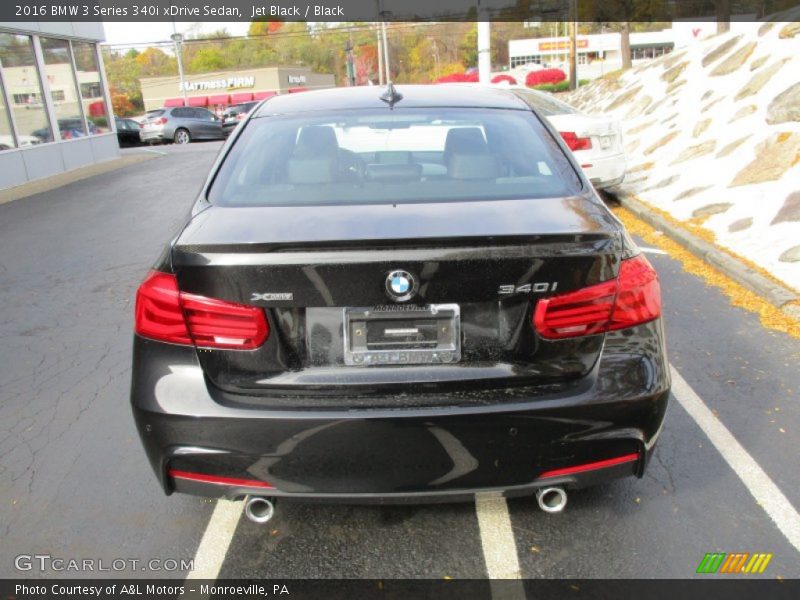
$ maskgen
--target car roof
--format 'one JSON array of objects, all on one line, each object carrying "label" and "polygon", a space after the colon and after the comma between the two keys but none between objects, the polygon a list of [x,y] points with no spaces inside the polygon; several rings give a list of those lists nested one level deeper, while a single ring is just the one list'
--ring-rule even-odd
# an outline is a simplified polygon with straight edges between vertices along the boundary
[{"label": "car roof", "polygon": [[[278,114],[336,110],[361,109],[389,109],[388,104],[379,98],[387,89],[382,86],[356,86],[358,87],[335,88],[274,96],[263,103],[257,111],[254,118]],[[396,85],[395,90],[404,97],[394,105],[398,107],[407,108],[442,107],[530,110],[528,106],[514,94],[506,90],[498,88],[471,88],[469,93],[464,93],[464,89],[443,85]]]}]

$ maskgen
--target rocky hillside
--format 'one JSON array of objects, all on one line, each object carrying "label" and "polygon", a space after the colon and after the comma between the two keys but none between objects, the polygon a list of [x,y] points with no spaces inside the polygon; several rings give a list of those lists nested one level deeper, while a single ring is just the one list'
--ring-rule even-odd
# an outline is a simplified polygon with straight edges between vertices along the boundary
[{"label": "rocky hillside", "polygon": [[730,33],[705,39],[624,73],[602,79],[571,94],[567,101],[589,113],[612,114],[622,121],[630,170],[621,188],[678,219],[701,225],[714,236],[716,243],[757,264],[793,288],[800,290],[800,87],[800,22],[800,13],[793,22],[750,23]]}]

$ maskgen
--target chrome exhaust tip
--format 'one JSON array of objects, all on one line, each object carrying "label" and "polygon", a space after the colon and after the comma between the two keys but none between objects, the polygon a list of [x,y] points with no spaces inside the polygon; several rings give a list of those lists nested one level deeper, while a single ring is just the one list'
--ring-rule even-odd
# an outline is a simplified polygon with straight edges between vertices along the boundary
[{"label": "chrome exhaust tip", "polygon": [[549,487],[537,489],[536,496],[538,504],[541,510],[548,513],[557,513],[562,512],[567,502],[567,494],[563,487],[558,486],[556,487]]},{"label": "chrome exhaust tip", "polygon": [[264,524],[270,521],[274,515],[274,503],[268,498],[260,496],[248,496],[245,497],[245,514],[250,521],[260,524]]}]

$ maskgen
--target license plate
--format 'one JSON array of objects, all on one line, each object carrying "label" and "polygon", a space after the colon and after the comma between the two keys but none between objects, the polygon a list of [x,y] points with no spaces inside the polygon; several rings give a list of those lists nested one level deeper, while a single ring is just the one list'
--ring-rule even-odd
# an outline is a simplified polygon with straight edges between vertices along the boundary
[{"label": "license plate", "polygon": [[600,145],[601,149],[606,149],[610,147],[612,143],[613,139],[614,136],[601,136],[599,137]]},{"label": "license plate", "polygon": [[416,306],[403,305],[367,308],[345,308],[344,313],[344,363],[351,366],[433,364],[451,364],[460,361],[460,307],[455,304],[442,304],[438,305]]}]

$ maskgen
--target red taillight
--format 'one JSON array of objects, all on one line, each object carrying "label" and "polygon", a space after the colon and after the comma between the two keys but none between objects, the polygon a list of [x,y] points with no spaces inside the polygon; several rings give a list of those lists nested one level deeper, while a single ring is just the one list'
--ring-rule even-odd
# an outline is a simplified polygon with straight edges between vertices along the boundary
[{"label": "red taillight", "polygon": [[174,275],[153,271],[140,286],[136,296],[135,329],[137,334],[151,339],[185,345],[194,344],[198,347],[246,350],[260,347],[269,336],[269,328],[263,309],[256,307],[193,295],[180,292]]},{"label": "red taillight", "polygon": [[572,132],[559,132],[567,145],[572,151],[592,149],[592,145],[591,138],[587,137],[578,137],[576,133]]},{"label": "red taillight", "polygon": [[643,254],[621,262],[618,280],[619,286],[614,309],[608,329],[612,331],[651,321],[661,315],[661,300],[660,287],[657,274]]},{"label": "red taillight", "polygon": [[550,339],[560,339],[594,334],[612,330],[621,329],[653,320],[660,315],[660,289],[656,272],[643,255],[621,261],[618,278],[585,288],[539,300],[534,311],[533,324],[540,336]]},{"label": "red taillight", "polygon": [[158,124],[165,125],[167,122],[167,118],[165,117],[161,117],[157,122]]},{"label": "red taillight", "polygon": [[192,344],[180,304],[180,296],[175,275],[152,271],[137,290],[135,313],[135,332],[144,337],[179,344]]},{"label": "red taillight", "polygon": [[238,113],[236,116],[237,121],[241,121],[242,120],[247,116],[246,113]]}]

